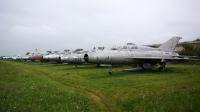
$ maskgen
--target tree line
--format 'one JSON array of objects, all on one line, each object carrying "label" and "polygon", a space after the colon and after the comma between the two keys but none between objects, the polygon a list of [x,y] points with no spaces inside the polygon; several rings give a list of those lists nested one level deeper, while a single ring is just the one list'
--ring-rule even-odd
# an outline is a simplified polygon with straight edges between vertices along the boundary
[{"label": "tree line", "polygon": [[195,56],[199,57],[197,58],[200,59],[200,45],[195,45],[187,43],[183,43],[182,46],[183,48],[185,48],[180,51],[179,52],[180,55],[194,56]]}]

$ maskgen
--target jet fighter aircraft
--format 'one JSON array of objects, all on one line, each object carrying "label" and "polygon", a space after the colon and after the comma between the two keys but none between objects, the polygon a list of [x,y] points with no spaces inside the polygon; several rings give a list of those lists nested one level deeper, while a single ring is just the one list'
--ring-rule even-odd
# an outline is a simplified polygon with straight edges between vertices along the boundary
[{"label": "jet fighter aircraft", "polygon": [[77,49],[72,52],[68,52],[67,55],[61,57],[61,61],[67,63],[71,63],[76,65],[76,69],[79,63],[80,64],[85,64],[84,55],[86,53],[88,53],[88,51],[83,51],[83,49]]},{"label": "jet fighter aircraft", "polygon": [[43,54],[38,53],[38,50],[36,49],[34,54],[28,58],[30,59],[28,60],[35,61],[41,61],[43,58]]},{"label": "jet fighter aircraft", "polygon": [[8,56],[3,56],[2,59],[12,59],[12,57]]},{"label": "jet fighter aircraft", "polygon": [[130,64],[135,65],[131,68],[123,70],[125,71],[131,71],[138,70],[151,69],[156,68],[158,63],[160,65],[159,70],[160,71],[165,71],[165,66],[167,61],[168,62],[175,60],[186,59],[186,60],[190,59],[190,57],[184,58],[186,57],[179,57],[179,54],[174,50],[176,46],[180,39],[183,39],[180,37],[172,37],[172,38],[163,44],[158,48],[154,48],[146,46],[139,46],[132,44],[121,46],[115,46],[109,50],[104,50],[95,52],[91,52],[84,55],[84,60],[88,63],[92,63],[100,65],[101,64],[108,64],[110,65],[109,74],[112,74],[112,65],[117,64]]},{"label": "jet fighter aircraft", "polygon": [[65,57],[68,53],[69,52],[55,52],[57,53],[52,53],[44,55],[43,56],[43,60],[46,61],[50,62],[51,63],[58,63],[62,62],[61,57]]},{"label": "jet fighter aircraft", "polygon": [[22,58],[20,59],[25,61],[29,60],[30,55],[24,55],[21,57]]},{"label": "jet fighter aircraft", "polygon": [[14,60],[17,60],[17,55],[15,55],[11,57],[13,61]]}]

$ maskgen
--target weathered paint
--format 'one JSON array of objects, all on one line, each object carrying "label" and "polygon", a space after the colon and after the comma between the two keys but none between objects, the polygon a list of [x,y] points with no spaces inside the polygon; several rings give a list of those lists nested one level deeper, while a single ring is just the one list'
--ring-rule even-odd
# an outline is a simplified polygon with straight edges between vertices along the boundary
[{"label": "weathered paint", "polygon": [[38,60],[42,60],[43,56],[42,55],[39,55],[35,56],[31,56],[28,58],[32,61]]},{"label": "weathered paint", "polygon": [[166,61],[170,61],[176,59],[179,54],[174,52],[173,51],[178,42],[181,38],[182,37],[172,37],[172,38],[163,44],[158,48],[154,48],[146,46],[129,45],[119,46],[115,46],[110,50],[96,51],[85,54],[84,57],[85,61],[89,63],[104,64],[135,64],[137,65],[138,64],[143,66],[143,68],[154,68],[157,63],[158,63],[162,66],[161,67],[163,71],[165,68],[165,63]]}]

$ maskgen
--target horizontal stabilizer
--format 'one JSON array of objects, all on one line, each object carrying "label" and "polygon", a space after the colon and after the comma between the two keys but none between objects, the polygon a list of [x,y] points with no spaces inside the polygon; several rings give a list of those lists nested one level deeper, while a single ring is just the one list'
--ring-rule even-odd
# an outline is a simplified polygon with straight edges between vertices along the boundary
[{"label": "horizontal stabilizer", "polygon": [[177,58],[172,58],[160,57],[133,57],[129,58],[126,59],[154,59],[156,60],[157,59],[175,59]]},{"label": "horizontal stabilizer", "polygon": [[179,55],[180,56],[176,56],[180,58],[186,58],[184,57],[191,58],[197,58],[197,56],[191,56]]},{"label": "horizontal stabilizer", "polygon": [[199,60],[197,59],[193,59],[197,57],[193,56],[174,56],[170,58],[166,57],[136,57],[126,58],[129,59],[139,59],[143,60],[147,59],[156,60],[167,60],[165,61],[170,60]]},{"label": "horizontal stabilizer", "polygon": [[196,58],[198,57],[196,56],[190,56],[181,55],[177,56],[172,56],[179,59],[188,60],[200,60]]}]

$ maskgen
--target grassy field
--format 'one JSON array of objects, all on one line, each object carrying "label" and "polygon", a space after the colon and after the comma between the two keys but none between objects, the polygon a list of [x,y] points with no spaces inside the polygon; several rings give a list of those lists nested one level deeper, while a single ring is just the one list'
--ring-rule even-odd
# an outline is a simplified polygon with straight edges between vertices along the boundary
[{"label": "grassy field", "polygon": [[123,72],[123,69],[129,66],[121,65],[115,66],[113,69],[114,74],[110,75],[109,76],[107,67],[98,67],[92,64],[84,65],[80,65],[79,68],[75,68],[75,65],[66,65],[60,64],[56,65],[38,62],[26,62],[7,60],[0,60],[0,111],[4,112],[9,111],[73,111],[108,111],[112,112],[127,111],[179,111],[200,111],[200,65],[186,64],[170,64],[166,66],[166,72],[158,72],[157,69],[145,71]]}]

